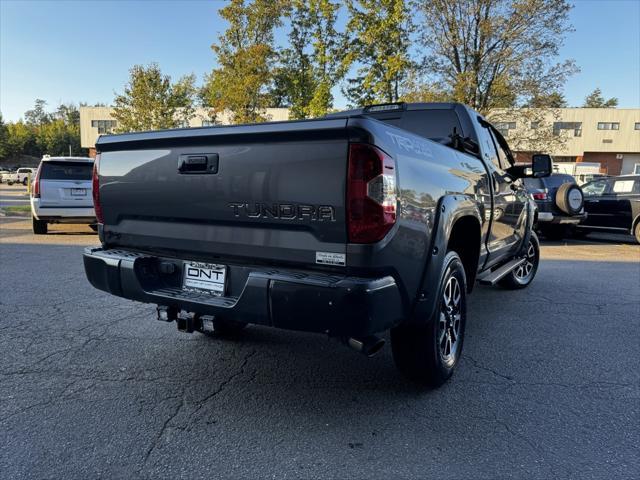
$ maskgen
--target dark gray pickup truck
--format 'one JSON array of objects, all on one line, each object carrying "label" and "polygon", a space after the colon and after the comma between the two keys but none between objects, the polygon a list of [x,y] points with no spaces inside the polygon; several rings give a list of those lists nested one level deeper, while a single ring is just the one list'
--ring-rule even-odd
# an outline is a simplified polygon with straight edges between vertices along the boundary
[{"label": "dark gray pickup truck", "polygon": [[460,358],[466,322],[466,297],[476,281],[514,288],[526,287],[536,274],[539,256],[538,240],[532,230],[537,212],[520,179],[526,176],[542,177],[551,173],[551,158],[537,154],[529,166],[516,165],[503,136],[477,113],[462,104],[390,104],[343,112],[314,120],[174,130],[102,136],[97,141],[93,191],[101,247],[85,249],[85,271],[92,286],[118,296],[158,305],[158,320],[176,321],[179,329],[219,335],[234,334],[249,323],[327,334],[366,354],[375,354],[384,343],[377,335],[390,329],[393,357],[399,369],[411,379],[436,386],[447,380]]}]

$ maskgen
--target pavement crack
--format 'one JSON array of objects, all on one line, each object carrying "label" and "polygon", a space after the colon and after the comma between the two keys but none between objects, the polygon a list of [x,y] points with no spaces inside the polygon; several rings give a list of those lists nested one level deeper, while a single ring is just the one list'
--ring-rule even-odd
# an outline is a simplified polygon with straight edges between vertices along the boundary
[{"label": "pavement crack", "polygon": [[218,386],[215,390],[200,400],[196,409],[190,414],[190,418],[192,418],[212,399],[222,392],[228,384],[232,382],[236,378],[243,374],[246,366],[251,358],[258,352],[254,349],[245,356],[239,369],[224,380]]},{"label": "pavement crack", "polygon": [[[144,456],[143,460],[143,464],[146,465],[149,459],[154,451],[157,447],[164,436],[166,431],[169,427],[170,422],[177,416],[184,407],[186,403],[185,396],[187,385],[184,385],[180,396],[180,402],[176,406],[173,411],[166,419],[163,423],[159,431],[149,446]],[[177,397],[169,397],[164,400],[179,398]]]}]

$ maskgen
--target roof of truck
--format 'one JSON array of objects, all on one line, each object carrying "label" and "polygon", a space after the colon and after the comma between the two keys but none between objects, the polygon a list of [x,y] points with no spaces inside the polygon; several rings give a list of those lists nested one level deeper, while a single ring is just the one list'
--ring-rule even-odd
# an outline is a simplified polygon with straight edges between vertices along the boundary
[{"label": "roof of truck", "polygon": [[335,117],[352,116],[375,113],[386,113],[394,111],[427,110],[450,110],[462,107],[466,109],[469,107],[461,103],[453,102],[436,102],[422,103],[418,102],[412,103],[396,102],[394,103],[374,104],[355,109],[331,113],[326,115],[326,117]]}]

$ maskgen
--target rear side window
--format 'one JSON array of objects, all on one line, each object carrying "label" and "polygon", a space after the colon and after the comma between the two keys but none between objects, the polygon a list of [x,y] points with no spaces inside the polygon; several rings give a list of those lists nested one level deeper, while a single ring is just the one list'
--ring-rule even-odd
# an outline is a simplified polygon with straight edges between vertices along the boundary
[{"label": "rear side window", "polygon": [[400,127],[421,136],[434,140],[439,140],[449,137],[453,132],[454,126],[459,134],[463,133],[459,120],[456,114],[453,110],[421,110],[413,111],[409,110],[402,115]]},{"label": "rear side window", "polygon": [[93,164],[85,162],[43,162],[40,177],[41,179],[52,180],[91,180],[92,176]]},{"label": "rear side window", "polygon": [[613,192],[616,193],[631,193],[633,190],[634,181],[633,179],[629,180],[624,179],[626,180],[617,180],[613,185]]}]

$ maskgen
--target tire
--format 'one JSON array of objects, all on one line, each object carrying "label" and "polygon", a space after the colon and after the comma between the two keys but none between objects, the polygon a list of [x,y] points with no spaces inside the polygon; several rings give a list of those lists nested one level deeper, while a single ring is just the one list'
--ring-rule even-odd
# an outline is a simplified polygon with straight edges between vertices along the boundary
[{"label": "tire", "polygon": [[89,224],[89,227],[95,232],[99,231],[98,230],[98,228],[97,224]]},{"label": "tire", "polygon": [[24,178],[22,182],[21,183],[25,186],[27,186],[28,182],[28,178]]},{"label": "tire", "polygon": [[48,228],[47,222],[42,221],[32,217],[32,221],[33,233],[36,235],[40,235],[47,234]]},{"label": "tire", "polygon": [[563,212],[571,216],[579,214],[584,205],[584,197],[582,191],[579,186],[571,183],[563,183],[558,189],[556,193],[555,200],[556,206]]},{"label": "tire", "polygon": [[640,245],[640,221],[637,222],[635,226],[634,231],[635,238],[638,244],[639,243]]},{"label": "tire", "polygon": [[213,332],[201,330],[196,330],[201,334],[212,337],[233,337],[237,336],[246,328],[248,324],[244,322],[240,322],[228,320],[218,319],[214,319],[213,324],[214,329]]},{"label": "tire", "polygon": [[391,343],[394,362],[399,371],[411,380],[436,388],[445,383],[451,376],[460,358],[463,345],[466,320],[466,278],[463,265],[457,252],[451,251],[446,254],[440,276],[440,284],[438,289],[437,304],[432,317],[423,322],[404,323],[391,330]]},{"label": "tire", "polygon": [[11,181],[7,181],[7,185],[12,186],[13,184],[13,182]]},{"label": "tire", "polygon": [[532,232],[525,254],[525,263],[511,272],[500,281],[499,284],[506,289],[519,289],[526,288],[534,280],[539,264],[540,252],[538,239],[536,234]]}]

